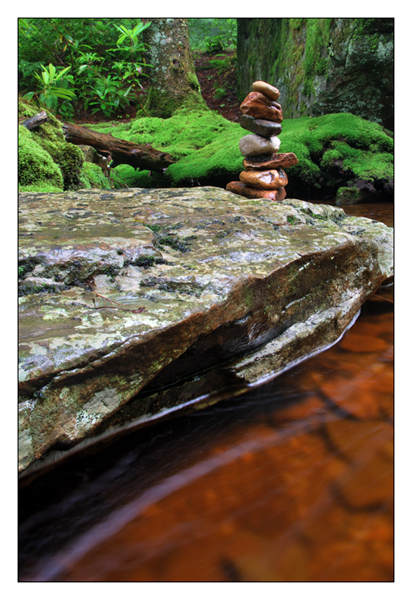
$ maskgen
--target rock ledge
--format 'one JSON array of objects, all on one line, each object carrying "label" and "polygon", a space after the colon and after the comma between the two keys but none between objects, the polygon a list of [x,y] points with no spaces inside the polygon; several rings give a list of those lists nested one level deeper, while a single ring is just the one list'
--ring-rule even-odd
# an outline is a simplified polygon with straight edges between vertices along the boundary
[{"label": "rock ledge", "polygon": [[54,194],[21,194],[19,205],[20,348],[19,469],[25,474],[78,448],[177,411],[197,407],[243,392],[249,386],[259,384],[336,341],[355,318],[361,305],[392,273],[392,229],[369,219],[346,216],[342,209],[291,199],[280,202],[248,199],[214,187],[159,190],[133,189],[107,192],[92,190]]}]

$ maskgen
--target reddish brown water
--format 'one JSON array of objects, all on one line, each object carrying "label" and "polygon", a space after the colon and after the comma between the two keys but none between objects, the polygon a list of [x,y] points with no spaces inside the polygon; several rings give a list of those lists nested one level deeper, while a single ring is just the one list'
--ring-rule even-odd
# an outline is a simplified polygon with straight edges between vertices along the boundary
[{"label": "reddish brown water", "polygon": [[[20,580],[62,581],[393,581],[393,288],[382,289],[364,306],[357,322],[333,348],[307,361],[260,388],[245,395],[135,433],[93,456],[79,458],[23,488],[20,493]],[[344,207],[349,212],[393,224],[393,205],[386,204]]]}]

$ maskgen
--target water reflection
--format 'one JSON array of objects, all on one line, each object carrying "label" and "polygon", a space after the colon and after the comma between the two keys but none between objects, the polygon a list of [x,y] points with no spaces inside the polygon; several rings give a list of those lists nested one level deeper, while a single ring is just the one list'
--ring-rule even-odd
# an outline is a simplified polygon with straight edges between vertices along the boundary
[{"label": "water reflection", "polygon": [[359,320],[337,345],[249,394],[132,434],[92,456],[76,457],[67,465],[32,483],[20,491],[20,576],[22,580],[57,581],[389,581],[393,579],[393,325],[393,288],[386,288],[364,306]]}]

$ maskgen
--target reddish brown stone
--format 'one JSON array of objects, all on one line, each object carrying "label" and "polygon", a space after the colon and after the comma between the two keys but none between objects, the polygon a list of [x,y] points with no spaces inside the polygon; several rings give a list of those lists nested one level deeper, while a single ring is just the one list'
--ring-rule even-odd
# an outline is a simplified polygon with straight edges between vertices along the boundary
[{"label": "reddish brown stone", "polygon": [[244,169],[261,170],[266,170],[292,167],[298,163],[298,159],[294,153],[275,153],[271,155],[247,156],[243,162]]},{"label": "reddish brown stone", "polygon": [[279,90],[275,87],[263,81],[255,81],[252,86],[252,90],[263,94],[272,100],[278,100],[280,94]]},{"label": "reddish brown stone", "polygon": [[248,186],[259,189],[274,190],[287,186],[288,180],[287,175],[283,169],[278,170],[270,170],[262,171],[250,170],[242,171],[239,176],[239,179]]},{"label": "reddish brown stone", "polygon": [[283,121],[282,106],[259,92],[250,92],[240,106],[240,109],[242,113],[258,119],[262,119],[280,123]]},{"label": "reddish brown stone", "polygon": [[284,187],[277,190],[263,190],[252,188],[247,186],[243,183],[239,181],[234,181],[227,184],[226,190],[245,197],[252,199],[258,199],[262,198],[276,201],[280,201],[286,199],[286,191]]}]

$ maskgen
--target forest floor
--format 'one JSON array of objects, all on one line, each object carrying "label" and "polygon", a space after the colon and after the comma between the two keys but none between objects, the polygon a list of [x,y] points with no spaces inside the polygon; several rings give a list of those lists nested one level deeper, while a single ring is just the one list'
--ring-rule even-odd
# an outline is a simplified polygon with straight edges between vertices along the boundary
[{"label": "forest floor", "polygon": [[[238,122],[241,113],[239,107],[240,103],[236,95],[236,66],[230,60],[233,56],[233,52],[223,52],[218,55],[205,54],[197,54],[194,58],[195,68],[203,98],[210,109],[216,111],[229,121]],[[134,119],[137,111],[144,107],[145,95],[145,91],[136,96],[136,102],[115,116],[109,117],[100,112],[95,114],[85,110],[73,119],[75,124],[91,124],[110,121],[126,122]],[[222,69],[215,66],[218,60],[222,62]],[[143,89],[147,88],[146,82],[142,81]],[[215,64],[210,64],[210,61],[215,61]]]},{"label": "forest floor", "polygon": [[218,54],[219,58],[209,54],[201,54],[194,60],[196,73],[201,89],[202,95],[209,108],[218,112],[226,119],[233,122],[238,122],[241,113],[239,108],[240,103],[236,95],[236,65],[229,66],[227,69],[219,69],[209,63],[212,60],[221,60],[222,62],[233,57],[233,52]]}]

